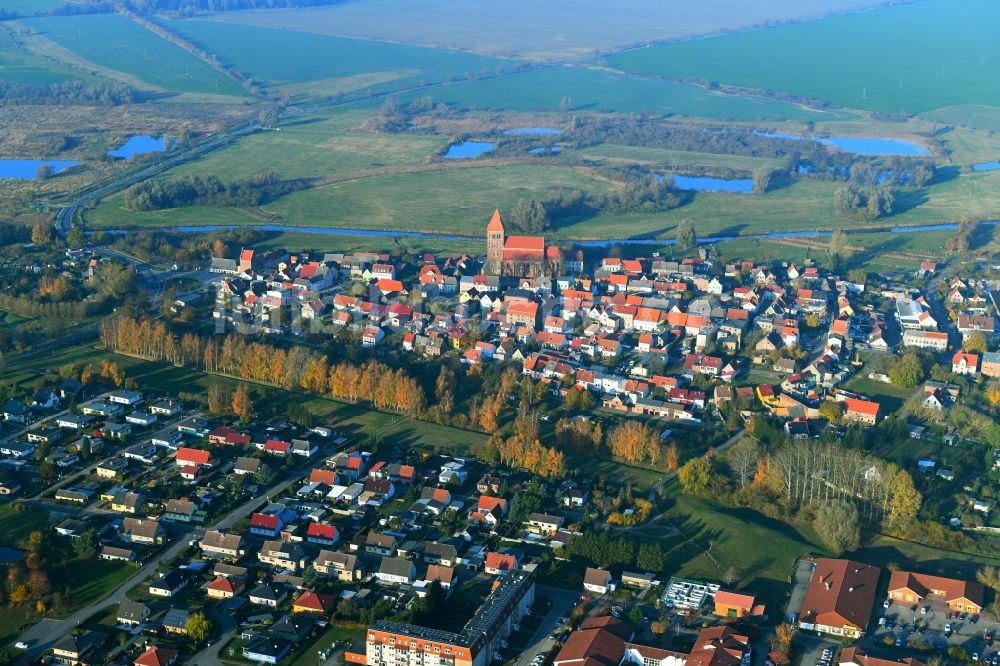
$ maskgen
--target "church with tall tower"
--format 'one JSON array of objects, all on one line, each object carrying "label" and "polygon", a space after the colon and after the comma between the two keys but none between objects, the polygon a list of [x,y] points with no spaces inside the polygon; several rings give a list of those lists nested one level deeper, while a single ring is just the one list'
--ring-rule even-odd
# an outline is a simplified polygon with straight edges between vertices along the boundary
[{"label": "church with tall tower", "polygon": [[561,272],[563,260],[561,251],[556,246],[546,246],[545,239],[539,236],[506,235],[504,225],[498,208],[487,225],[486,236],[487,244],[486,261],[483,272],[490,275],[517,277],[536,277],[546,275],[556,275]]}]

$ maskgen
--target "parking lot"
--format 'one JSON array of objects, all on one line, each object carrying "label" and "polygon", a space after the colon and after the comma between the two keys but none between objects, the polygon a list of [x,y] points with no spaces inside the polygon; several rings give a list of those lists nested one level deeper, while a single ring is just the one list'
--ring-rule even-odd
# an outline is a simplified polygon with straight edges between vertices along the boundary
[{"label": "parking lot", "polygon": [[832,665],[840,647],[839,643],[831,638],[821,637],[803,632],[799,636],[796,642],[802,648],[801,666],[828,666]]},{"label": "parking lot", "polygon": [[896,647],[900,648],[923,649],[931,648],[942,653],[953,647],[961,647],[982,662],[1000,665],[1000,645],[995,644],[997,625],[994,620],[973,615],[953,613],[942,600],[925,600],[921,605],[895,602],[877,608],[878,624],[865,640],[874,648]]}]

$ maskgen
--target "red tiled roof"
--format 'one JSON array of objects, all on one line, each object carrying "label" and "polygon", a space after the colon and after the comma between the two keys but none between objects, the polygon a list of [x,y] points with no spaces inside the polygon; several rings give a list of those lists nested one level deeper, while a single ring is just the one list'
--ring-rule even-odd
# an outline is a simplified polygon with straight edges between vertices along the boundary
[{"label": "red tiled roof", "polygon": [[208,464],[211,459],[211,455],[210,451],[200,450],[186,447],[182,447],[178,449],[175,460],[195,463],[201,465]]},{"label": "red tiled roof", "polygon": [[250,526],[272,530],[278,529],[280,522],[278,516],[259,513],[253,513],[250,523]]},{"label": "red tiled roof", "polygon": [[846,625],[854,626],[864,630],[868,625],[873,607],[880,570],[867,564],[841,559],[819,558],[817,562],[802,605],[801,620],[808,623],[842,627]]},{"label": "red tiled roof", "polygon": [[513,555],[496,552],[488,552],[485,561],[485,567],[489,569],[506,570],[510,570],[515,568],[517,564],[516,559]]},{"label": "red tiled roof", "polygon": [[178,651],[173,649],[152,645],[145,652],[134,661],[135,666],[166,666],[176,658]]},{"label": "red tiled roof", "polygon": [[504,232],[504,227],[499,209],[496,208],[487,227],[487,232]]},{"label": "red tiled roof", "polygon": [[338,531],[336,526],[311,522],[307,529],[307,537],[317,537],[325,539],[334,540],[337,538]]},{"label": "red tiled roof", "polygon": [[293,607],[301,607],[315,612],[324,613],[332,607],[334,598],[332,595],[321,594],[310,591],[305,591],[292,603]]},{"label": "red tiled roof", "polygon": [[323,483],[330,486],[335,485],[336,474],[334,470],[315,468],[310,472],[309,483]]},{"label": "red tiled roof", "polygon": [[879,404],[871,401],[849,398],[844,400],[847,413],[848,412],[853,412],[873,416],[877,416],[879,411]]}]

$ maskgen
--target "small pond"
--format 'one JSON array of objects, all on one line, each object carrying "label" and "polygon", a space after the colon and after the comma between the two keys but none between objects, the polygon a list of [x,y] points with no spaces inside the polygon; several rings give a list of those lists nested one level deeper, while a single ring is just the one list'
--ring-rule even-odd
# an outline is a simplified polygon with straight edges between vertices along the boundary
[{"label": "small pond", "polygon": [[[813,140],[825,145],[832,146],[842,151],[860,155],[882,155],[916,157],[932,155],[930,151],[924,146],[918,143],[910,141],[880,137],[855,137],[834,136],[830,137],[818,137]],[[790,133],[754,131],[755,135],[773,138],[796,140],[802,140],[806,138],[801,135]]]},{"label": "small pond", "polygon": [[449,147],[448,151],[442,156],[447,159],[459,159],[476,158],[493,150],[495,144],[490,142],[465,141],[459,144],[455,144]]},{"label": "small pond", "polygon": [[561,151],[561,146],[544,146],[542,147],[537,147],[529,150],[528,152],[531,154],[552,154],[557,153]]},{"label": "small pond", "polygon": [[747,178],[739,179],[728,179],[709,177],[695,177],[679,175],[667,176],[672,178],[674,185],[681,190],[687,190],[711,192],[724,192],[749,194],[752,190],[752,179]]},{"label": "small pond", "polygon": [[149,153],[165,152],[168,147],[168,141],[166,137],[154,137],[146,135],[136,135],[131,137],[121,146],[107,152],[107,156],[122,158],[130,160],[137,155]]},{"label": "small pond", "polygon": [[527,128],[521,128],[506,130],[503,134],[510,135],[553,135],[562,133],[562,130],[553,128],[535,127],[531,127]]},{"label": "small pond", "polygon": [[26,556],[26,552],[23,550],[3,545],[0,545],[0,564],[11,564],[21,561]]},{"label": "small pond", "polygon": [[81,162],[74,160],[41,160],[19,159],[0,159],[0,179],[33,180],[37,178],[39,169],[46,165],[52,168],[53,173],[57,174],[69,168],[77,165]]},{"label": "small pond", "polygon": [[1000,161],[995,161],[991,162],[987,162],[975,164],[973,166],[973,171],[987,171],[1000,170]]}]

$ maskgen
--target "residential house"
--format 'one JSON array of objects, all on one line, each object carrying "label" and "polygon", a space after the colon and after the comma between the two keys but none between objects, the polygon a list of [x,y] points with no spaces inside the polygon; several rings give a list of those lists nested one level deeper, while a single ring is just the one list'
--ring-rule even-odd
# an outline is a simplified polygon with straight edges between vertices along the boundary
[{"label": "residential house", "polygon": [[81,666],[92,662],[91,657],[93,652],[104,642],[106,635],[102,633],[93,631],[85,631],[81,634],[75,636],[71,634],[57,641],[52,647],[52,654],[56,661],[67,666]]},{"label": "residential house", "polygon": [[123,518],[119,533],[122,540],[128,543],[150,545],[155,545],[163,543],[165,537],[165,533],[159,521],[154,519],[149,518],[145,519],[126,517]]},{"label": "residential house", "polygon": [[528,531],[537,534],[552,536],[562,527],[564,520],[562,517],[538,513],[533,513],[528,516],[526,523]]},{"label": "residential house", "polygon": [[243,538],[240,534],[232,534],[213,530],[206,533],[201,542],[202,552],[207,555],[224,560],[237,561],[247,554]]},{"label": "residential house", "polygon": [[326,575],[334,576],[342,582],[355,582],[361,580],[363,573],[357,555],[326,550],[321,550],[313,563],[314,569],[319,573]]},{"label": "residential house", "polygon": [[276,664],[292,650],[292,643],[282,638],[265,635],[250,639],[243,649],[243,656],[247,661],[271,664]]},{"label": "residential house", "polygon": [[322,616],[327,614],[334,608],[337,599],[332,595],[318,593],[310,591],[303,591],[292,603],[292,612],[295,614],[308,614]]},{"label": "residential house", "polygon": [[249,593],[248,597],[251,603],[261,606],[275,608],[284,600],[287,594],[284,589],[278,587],[272,584],[262,583]]},{"label": "residential house", "polygon": [[908,604],[919,604],[929,597],[939,598],[946,602],[950,610],[975,614],[981,613],[985,603],[985,593],[983,585],[977,582],[971,582],[938,576],[905,571],[895,571],[891,574],[888,590],[888,599]]},{"label": "residential house", "polygon": [[162,575],[149,585],[149,594],[156,596],[169,598],[174,596],[180,592],[189,582],[188,577],[178,570],[172,570]]},{"label": "residential house", "polygon": [[306,532],[306,541],[320,545],[333,546],[339,542],[340,538],[339,531],[335,525],[323,524],[315,522],[310,522]]},{"label": "residential house", "polygon": [[205,468],[209,468],[213,467],[216,461],[210,451],[195,449],[187,447],[180,447],[177,451],[175,458],[175,465],[182,466],[196,465]]},{"label": "residential house", "polygon": [[843,400],[845,420],[857,422],[867,425],[875,425],[878,419],[880,407],[878,403],[866,400],[851,398],[847,398]]},{"label": "residential house", "polygon": [[583,587],[586,591],[602,595],[606,594],[614,589],[613,577],[610,572],[602,569],[587,567],[583,580]]},{"label": "residential house", "polygon": [[229,599],[235,597],[243,588],[245,584],[240,579],[233,577],[229,577],[217,576],[214,580],[206,584],[205,588],[207,596],[212,599]]},{"label": "residential house", "polygon": [[134,662],[134,666],[173,666],[179,655],[179,651],[175,649],[157,646],[158,645],[150,645],[146,649]]},{"label": "residential house", "polygon": [[258,559],[263,563],[273,565],[294,573],[305,567],[308,562],[301,546],[295,543],[277,540],[270,540],[264,542],[258,554]]},{"label": "residential house", "polygon": [[161,623],[165,631],[169,634],[187,636],[187,624],[190,614],[188,610],[179,608],[169,608],[162,618]]},{"label": "residential house", "polygon": [[979,359],[978,355],[960,351],[955,353],[952,359],[952,372],[956,374],[963,375],[972,376],[976,375],[978,371]]},{"label": "residential house", "polygon": [[410,584],[415,580],[416,574],[416,569],[413,563],[409,560],[396,557],[383,557],[378,570],[375,576],[380,582],[392,584]]},{"label": "residential house", "polygon": [[521,561],[520,554],[514,551],[502,552],[491,551],[486,554],[484,565],[484,569],[487,574],[494,575],[499,575],[507,571],[511,571],[520,568]]},{"label": "residential house", "polygon": [[150,614],[150,610],[145,604],[127,599],[120,603],[116,616],[116,622],[120,625],[137,626],[145,622]]}]

